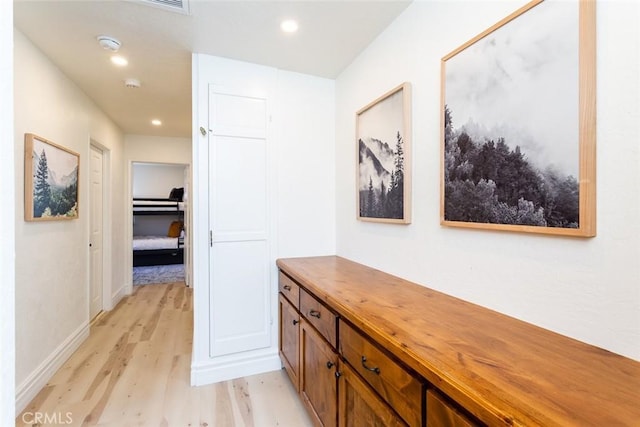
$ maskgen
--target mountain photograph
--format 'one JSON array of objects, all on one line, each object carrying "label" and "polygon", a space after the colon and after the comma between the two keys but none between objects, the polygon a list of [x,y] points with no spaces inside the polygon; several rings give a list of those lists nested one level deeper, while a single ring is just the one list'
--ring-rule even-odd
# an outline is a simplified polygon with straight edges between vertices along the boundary
[{"label": "mountain photograph", "polygon": [[385,95],[358,113],[357,133],[358,155],[357,185],[358,193],[358,218],[395,222],[408,222],[408,216],[405,210],[405,193],[408,189],[405,185],[405,154],[406,150],[404,136],[404,93],[408,86],[404,84]]},{"label": "mountain photograph", "polygon": [[[580,228],[580,152],[579,87],[576,80],[579,73],[579,40],[577,3],[567,2],[548,3],[544,2],[503,26],[444,58],[443,139],[443,217],[444,221],[575,229]],[[545,22],[545,30],[540,30],[539,22]]]},{"label": "mountain photograph", "polygon": [[71,152],[33,137],[32,164],[32,189],[33,209],[31,213],[33,219],[65,218],[78,218],[78,194],[79,156]]}]

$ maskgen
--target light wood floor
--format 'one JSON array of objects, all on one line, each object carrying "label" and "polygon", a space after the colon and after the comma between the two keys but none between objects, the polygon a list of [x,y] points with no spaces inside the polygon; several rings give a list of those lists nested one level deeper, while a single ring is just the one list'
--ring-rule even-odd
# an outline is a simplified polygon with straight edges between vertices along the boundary
[{"label": "light wood floor", "polygon": [[[200,387],[191,387],[189,383],[193,327],[192,290],[180,282],[175,284],[135,286],[133,295],[124,299],[113,311],[104,314],[92,324],[90,336],[16,419],[16,426],[50,425],[149,426],[266,426],[312,426],[292,386],[283,370]],[[49,416],[49,423],[34,423],[34,415]],[[52,418],[57,418],[57,423],[51,422]]]}]

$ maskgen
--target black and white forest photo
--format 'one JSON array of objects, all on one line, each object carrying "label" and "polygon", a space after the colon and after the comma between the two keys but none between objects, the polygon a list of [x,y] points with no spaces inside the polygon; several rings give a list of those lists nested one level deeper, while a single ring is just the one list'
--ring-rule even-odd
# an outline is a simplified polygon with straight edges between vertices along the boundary
[{"label": "black and white forest photo", "polygon": [[443,101],[443,224],[452,225],[456,222],[493,224],[574,229],[580,226],[580,186],[579,55],[578,2],[543,2],[473,43],[443,59],[444,94]]},{"label": "black and white forest photo", "polygon": [[410,97],[410,85],[405,83],[367,106],[357,113],[358,187],[358,219],[381,222],[409,223],[408,192],[410,188],[410,177],[408,173],[408,164],[409,146],[407,141],[409,113],[407,104]]}]

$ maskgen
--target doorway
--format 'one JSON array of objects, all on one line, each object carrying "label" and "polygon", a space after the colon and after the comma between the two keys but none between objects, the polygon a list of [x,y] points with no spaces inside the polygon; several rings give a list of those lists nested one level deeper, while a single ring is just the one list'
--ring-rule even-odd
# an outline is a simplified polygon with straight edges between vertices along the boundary
[{"label": "doorway", "polygon": [[188,165],[168,163],[132,162],[132,238],[133,258],[132,285],[184,282],[188,285],[187,280],[189,266],[188,261]]}]

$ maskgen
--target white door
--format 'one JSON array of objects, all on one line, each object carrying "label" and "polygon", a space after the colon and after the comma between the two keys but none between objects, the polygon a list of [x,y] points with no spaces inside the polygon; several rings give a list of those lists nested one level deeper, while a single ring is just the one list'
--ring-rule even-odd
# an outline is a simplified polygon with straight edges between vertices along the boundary
[{"label": "white door", "polygon": [[209,172],[210,276],[210,302],[212,310],[210,317],[210,353],[211,357],[270,347],[270,303],[268,189],[267,158],[267,100],[264,95],[224,89],[210,85],[209,94]]},{"label": "white door", "polygon": [[90,288],[89,292],[90,310],[90,319],[92,319],[102,311],[103,307],[102,295],[103,293],[103,155],[102,151],[92,145],[90,156],[90,207],[89,211],[90,217]]}]

